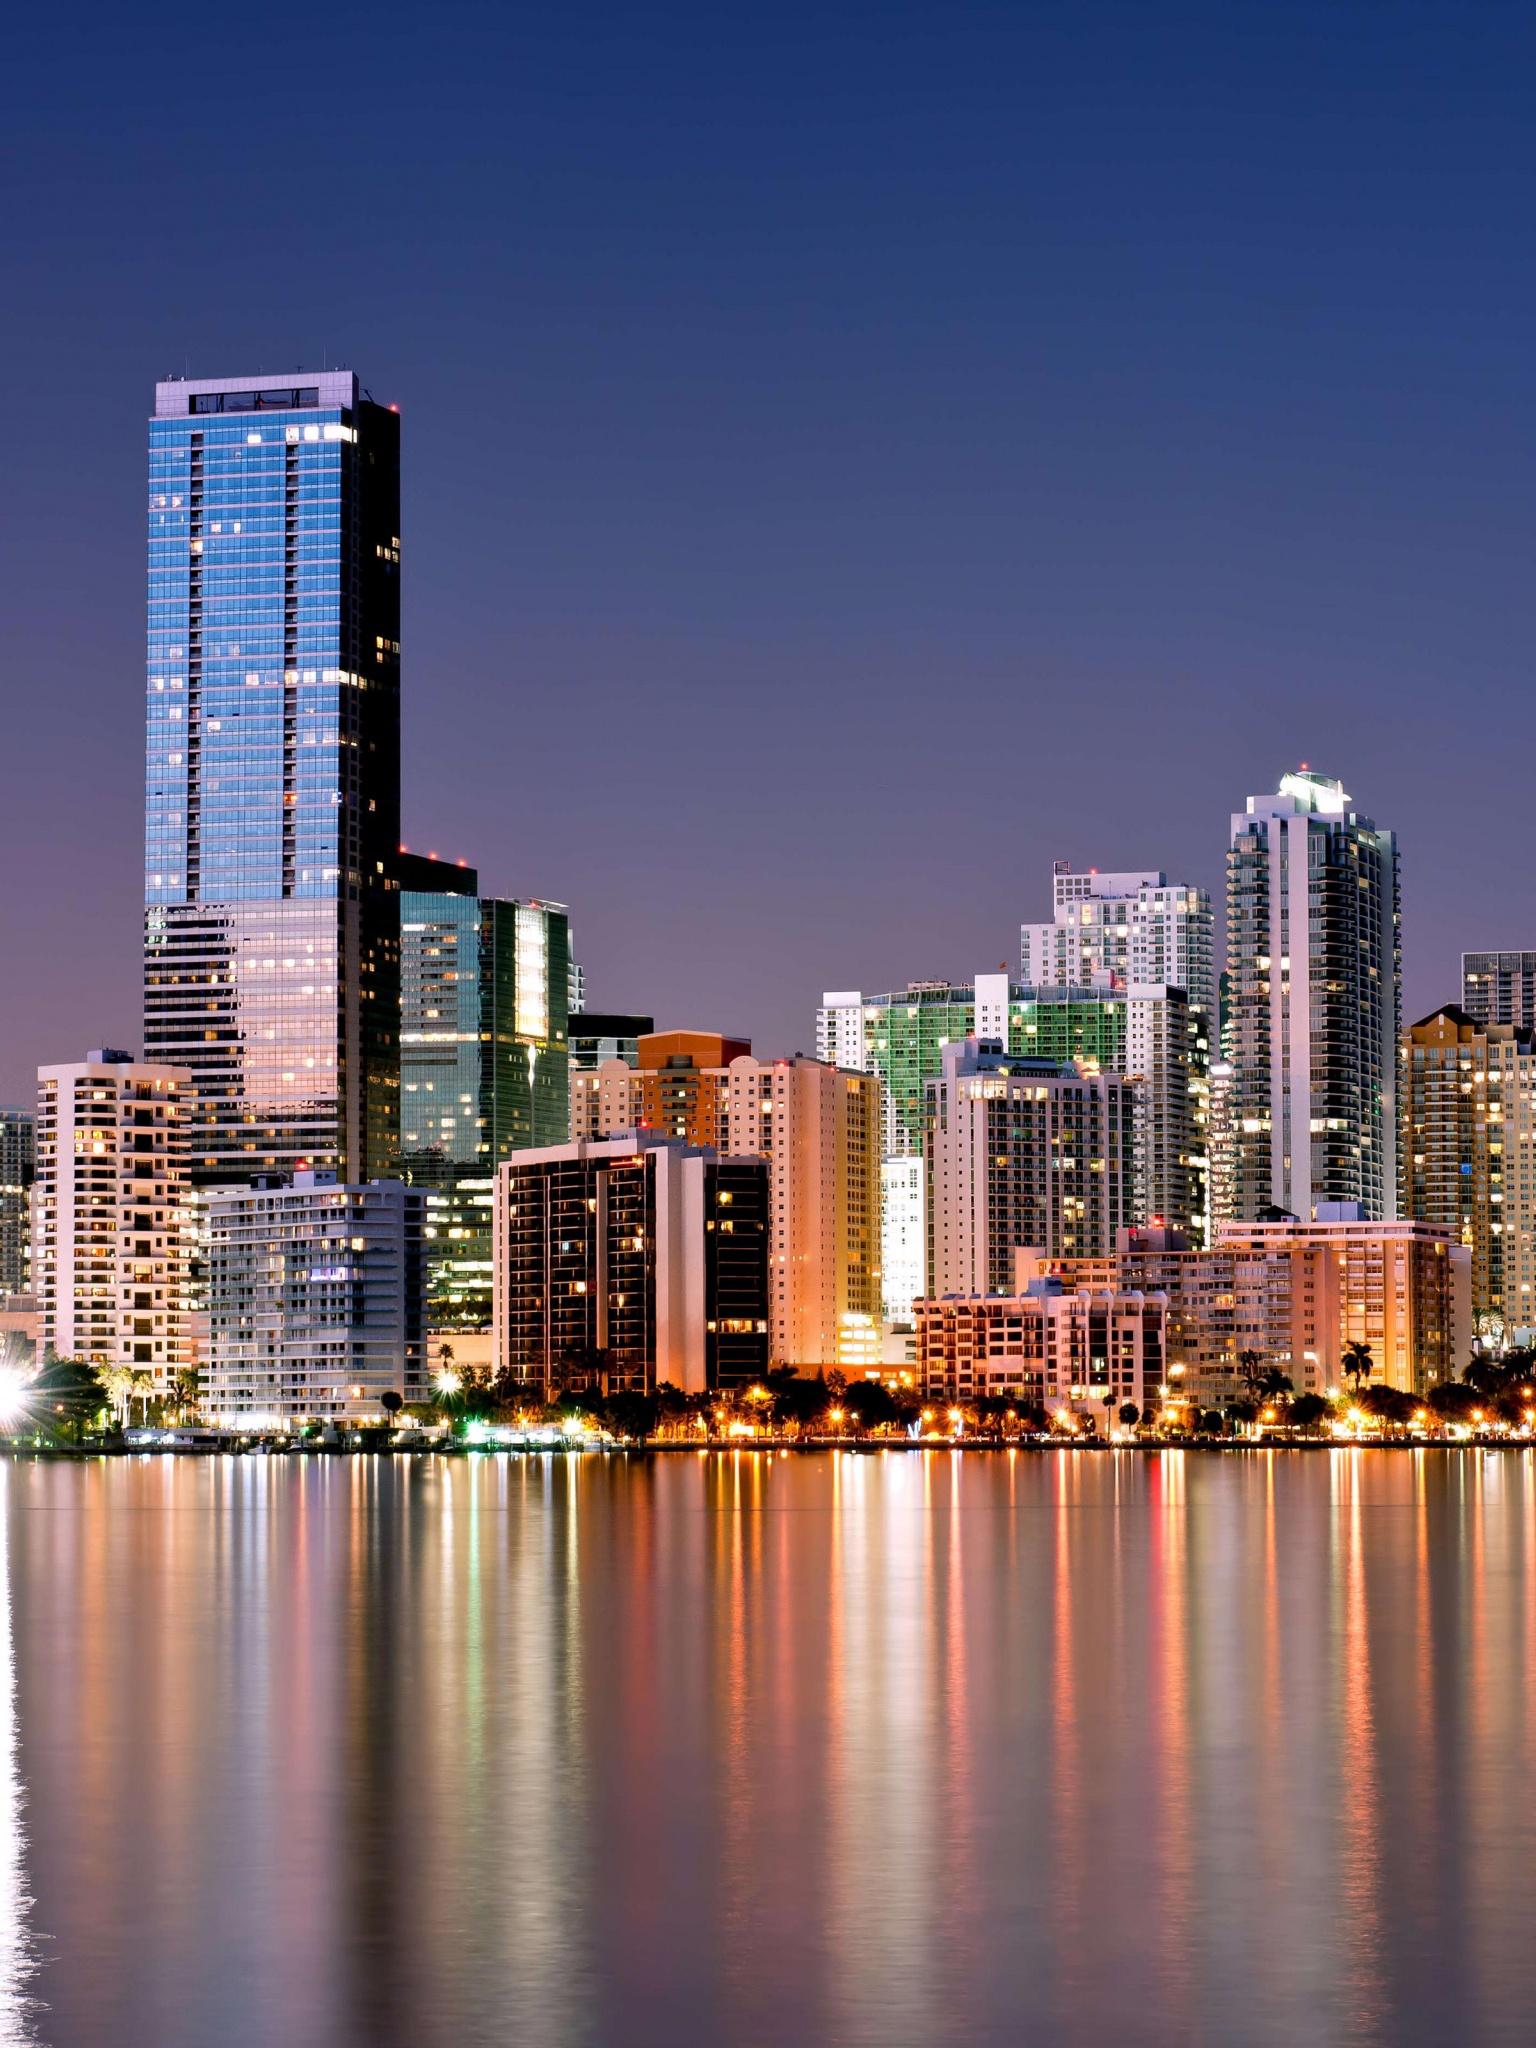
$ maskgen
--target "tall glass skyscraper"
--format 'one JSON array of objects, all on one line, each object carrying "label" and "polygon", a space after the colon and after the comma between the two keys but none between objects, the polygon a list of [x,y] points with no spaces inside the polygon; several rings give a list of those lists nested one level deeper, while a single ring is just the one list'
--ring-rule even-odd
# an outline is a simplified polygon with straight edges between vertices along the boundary
[{"label": "tall glass skyscraper", "polygon": [[150,428],[147,753],[145,1058],[193,1070],[196,1102],[189,1163],[196,1181],[237,1180],[262,1169],[333,1168],[345,1184],[376,1177],[393,1160],[398,1134],[399,896],[392,866],[399,839],[399,415],[363,395],[352,372],[161,382]]},{"label": "tall glass skyscraper", "polygon": [[430,1325],[436,1330],[489,1329],[491,1314],[491,1217],[493,1178],[497,1164],[520,1150],[563,1143],[569,1135],[568,1043],[569,927],[564,904],[499,899],[480,895],[476,870],[413,855],[397,857],[402,925],[401,1171],[412,1184],[426,1187]]}]

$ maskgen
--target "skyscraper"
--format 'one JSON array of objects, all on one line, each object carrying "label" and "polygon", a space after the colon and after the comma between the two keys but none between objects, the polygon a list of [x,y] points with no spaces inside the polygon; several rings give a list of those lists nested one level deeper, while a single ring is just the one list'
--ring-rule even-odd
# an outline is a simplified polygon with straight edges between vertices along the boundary
[{"label": "skyscraper", "polygon": [[1481,1022],[1448,1003],[1404,1032],[1401,1063],[1402,1214],[1429,1224],[1470,1251],[1471,1303],[1480,1334],[1528,1340],[1536,1325],[1536,1035],[1529,1026]]},{"label": "skyscraper", "polygon": [[926,1167],[921,1154],[889,1156],[881,1161],[881,1260],[883,1317],[892,1323],[907,1324],[911,1322],[914,1301],[924,1295],[926,1283]]},{"label": "skyscraper", "polygon": [[800,1056],[768,1063],[744,1055],[730,1061],[728,1154],[738,1158],[762,1153],[770,1162],[770,1325],[774,1360],[808,1371],[835,1365],[852,1377],[880,1363],[881,1277],[880,1081]]},{"label": "skyscraper", "polygon": [[946,1048],[943,1075],[927,1083],[929,1212],[927,1295],[1007,1293],[1013,1289],[1016,1249],[1032,1246],[1049,1257],[1101,1257],[1113,1253],[1118,1232],[1132,1223],[1135,1165],[1135,1098],[1141,1084],[1078,1063],[1005,1055],[994,1041],[971,1040]]},{"label": "skyscraper", "polygon": [[566,1141],[570,1098],[567,1067],[568,920],[565,905],[481,896],[475,869],[405,853],[395,861],[401,888],[401,1171],[427,1193],[428,1323],[434,1331],[490,1330],[493,1175],[498,1162],[520,1149]]},{"label": "skyscraper", "polygon": [[1162,871],[1074,874],[1069,863],[1057,862],[1053,874],[1053,922],[1021,925],[1021,982],[1030,986],[1124,987],[1132,983],[1183,987],[1192,1008],[1214,1019],[1215,991],[1212,905],[1207,891],[1170,883]]},{"label": "skyscraper", "polygon": [[188,1193],[185,1108],[188,1078],[185,1070],[136,1061],[126,1052],[98,1048],[80,1062],[39,1068],[32,1267],[41,1348],[104,1367],[126,1366],[150,1373],[159,1392],[194,1358],[187,1312],[187,1281],[194,1237]]},{"label": "skyscraper", "polygon": [[[1116,971],[1113,985],[1011,985],[1006,972],[978,975],[971,986],[919,982],[898,993],[864,997],[855,991],[828,992],[817,1017],[817,1043],[822,1059],[846,1058],[885,1082],[883,1150],[887,1160],[922,1153],[925,1090],[943,1071],[944,1049],[972,1036],[1000,1042],[1010,1056],[1086,1062],[1100,1070],[1145,1078],[1137,1097],[1138,1137],[1132,1215],[1139,1221],[1155,1217],[1204,1241],[1208,1209],[1206,1131],[1211,1018],[1209,1011],[1192,1006],[1182,984],[1123,982]],[[1184,939],[1195,954],[1199,949],[1188,928]]]},{"label": "skyscraper", "polygon": [[726,1159],[653,1131],[629,1131],[618,1136],[514,1153],[496,1172],[496,1366],[528,1397],[545,1401],[563,1388],[647,1392],[668,1381],[686,1391],[747,1386],[761,1379],[769,1363],[768,1254],[769,1168],[762,1159]]},{"label": "skyscraper", "polygon": [[1120,1072],[1128,1035],[1124,993],[1104,989],[1051,987],[1041,990],[1010,983],[1005,972],[978,975],[970,985],[918,980],[900,991],[864,997],[855,991],[827,992],[817,1018],[817,1056],[824,1061],[876,1074],[885,1085],[883,1150],[887,1157],[922,1153],[925,1084],[942,1073],[944,1048],[974,1035],[1003,1040],[1009,1053],[1055,1059],[1087,1059]]},{"label": "skyscraper", "polygon": [[401,855],[401,1157],[414,1178],[490,1173],[513,1150],[565,1142],[568,1136],[567,1009],[568,918],[565,904],[481,896],[475,871]]},{"label": "skyscraper", "polygon": [[334,1169],[345,1182],[365,1181],[388,1168],[398,1132],[398,900],[392,868],[399,837],[399,418],[370,399],[351,372],[160,382],[150,427],[146,861],[145,1059],[189,1068],[195,1086],[189,1162],[194,1180],[217,1181],[304,1166]]},{"label": "skyscraper", "polygon": [[1536,1025],[1536,951],[1462,953],[1462,1009],[1479,1024],[1502,1024],[1528,1029]]},{"label": "skyscraper", "polygon": [[1230,1082],[1227,1117],[1231,1207],[1235,1219],[1254,1222],[1271,1206],[1310,1222],[1315,1204],[1357,1200],[1365,1221],[1391,1220],[1397,1215],[1397,1050],[1401,1010],[1398,857],[1395,836],[1356,811],[1341,782],[1304,770],[1283,776],[1277,795],[1248,798],[1245,812],[1232,818],[1227,880]]},{"label": "skyscraper", "polygon": [[30,1110],[0,1104],[0,1295],[25,1293],[30,1283],[30,1193],[34,1174],[35,1142],[35,1118]]},{"label": "skyscraper", "polygon": [[882,1089],[878,1079],[800,1056],[769,1062],[752,1058],[749,1042],[680,1030],[641,1037],[637,1069],[612,1059],[598,1072],[599,1092],[589,1100],[593,1136],[606,1139],[632,1128],[718,1152],[729,1159],[761,1156],[770,1160],[770,1275],[772,1358],[807,1370],[837,1365],[850,1372],[879,1362],[881,1187],[878,1170]]}]

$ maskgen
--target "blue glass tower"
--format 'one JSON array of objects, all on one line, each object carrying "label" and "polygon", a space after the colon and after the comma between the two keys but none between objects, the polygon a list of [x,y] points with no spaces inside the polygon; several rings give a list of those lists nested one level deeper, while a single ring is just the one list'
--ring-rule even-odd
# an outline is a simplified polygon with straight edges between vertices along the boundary
[{"label": "blue glass tower", "polygon": [[393,866],[399,838],[399,417],[361,393],[352,372],[161,382],[150,429],[147,724],[145,1057],[192,1068],[199,1098],[190,1151],[193,1177],[207,1183],[314,1165],[354,1184],[380,1174],[395,1157],[399,1090],[399,897]]}]

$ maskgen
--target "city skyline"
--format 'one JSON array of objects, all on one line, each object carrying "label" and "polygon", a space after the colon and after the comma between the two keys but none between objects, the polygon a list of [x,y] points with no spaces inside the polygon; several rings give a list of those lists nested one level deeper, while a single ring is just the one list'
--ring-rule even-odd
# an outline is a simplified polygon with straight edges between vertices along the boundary
[{"label": "city skyline", "polygon": [[[355,82],[323,137],[274,75],[219,112],[216,178],[162,132],[156,41],[95,10],[86,67],[27,22],[13,54],[22,108],[11,136],[28,202],[7,225],[12,496],[0,511],[9,743],[21,762],[0,826],[8,873],[0,948],[29,969],[0,987],[0,1101],[25,1101],[36,1064],[137,1033],[136,888],[142,396],[156,375],[254,365],[297,377],[351,362],[408,422],[405,842],[477,862],[492,893],[570,902],[592,1006],[741,1033],[768,1052],[803,1050],[806,1006],[822,988],[968,976],[1014,957],[1018,922],[1051,915],[1036,881],[1054,862],[1160,868],[1218,896],[1229,807],[1304,758],[1324,765],[1403,836],[1407,1016],[1455,996],[1462,950],[1530,948],[1514,750],[1491,745],[1526,687],[1526,280],[1506,251],[1521,244],[1531,140],[1519,91],[1529,32],[1517,23],[1355,22],[1306,6],[1275,22],[1199,9],[1179,17],[961,14],[939,35],[898,7],[879,35],[836,9],[711,25],[663,7],[638,38],[616,10],[569,22],[453,13],[410,37],[408,65],[371,17],[308,26],[306,48]],[[198,64],[239,67],[235,24],[198,22]],[[1484,835],[1473,925],[1459,817],[1475,805]],[[933,772],[957,713],[964,769]],[[146,220],[177,223],[138,263]]]},{"label": "city skyline", "polygon": [[1529,1748],[1536,1603],[1536,914],[1518,733],[1531,689],[1536,14],[1505,6],[968,5],[282,7],[262,15],[84,4],[65,25],[25,10],[7,33],[0,626],[0,2037],[62,2048],[430,2048],[908,2042],[928,2047],[1517,2041],[1536,1988],[1524,1917],[1536,1870],[1518,1772]]}]

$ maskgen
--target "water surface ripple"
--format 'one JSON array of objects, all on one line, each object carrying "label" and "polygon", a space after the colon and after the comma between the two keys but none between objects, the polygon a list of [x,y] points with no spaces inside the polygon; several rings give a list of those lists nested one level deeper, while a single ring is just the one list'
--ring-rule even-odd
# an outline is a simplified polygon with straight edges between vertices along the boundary
[{"label": "water surface ripple", "polygon": [[424,2048],[836,2044],[1529,2043],[1536,2026],[1536,1461],[1530,1453],[1342,1451],[1238,1456],[913,1453],[552,1458],[122,1461],[0,1469],[0,2040],[66,2048]]}]

